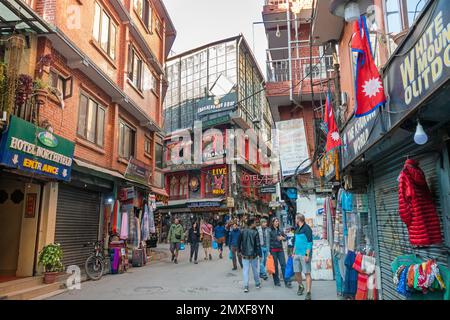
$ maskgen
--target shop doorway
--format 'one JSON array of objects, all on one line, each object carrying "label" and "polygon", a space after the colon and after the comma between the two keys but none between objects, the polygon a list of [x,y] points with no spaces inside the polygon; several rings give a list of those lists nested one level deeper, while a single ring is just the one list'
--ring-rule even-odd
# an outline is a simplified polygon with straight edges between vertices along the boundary
[{"label": "shop doorway", "polygon": [[24,202],[24,184],[20,182],[2,178],[0,181],[0,276],[15,276],[18,265],[18,260],[20,240],[20,235],[22,219],[22,214]]}]

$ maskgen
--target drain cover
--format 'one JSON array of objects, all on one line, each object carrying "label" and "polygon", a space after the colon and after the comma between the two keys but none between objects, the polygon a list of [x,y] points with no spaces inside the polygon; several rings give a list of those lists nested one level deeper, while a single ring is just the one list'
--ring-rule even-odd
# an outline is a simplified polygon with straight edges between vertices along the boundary
[{"label": "drain cover", "polygon": [[164,288],[159,286],[152,286],[148,287],[138,287],[134,289],[134,292],[144,294],[153,294],[160,293],[164,291]]},{"label": "drain cover", "polygon": [[208,290],[208,288],[203,287],[200,287],[196,288],[190,288],[182,289],[181,291],[192,294],[197,294],[206,293]]},{"label": "drain cover", "polygon": [[226,277],[230,278],[231,277],[236,277],[236,274],[231,273],[227,273],[226,276]]}]

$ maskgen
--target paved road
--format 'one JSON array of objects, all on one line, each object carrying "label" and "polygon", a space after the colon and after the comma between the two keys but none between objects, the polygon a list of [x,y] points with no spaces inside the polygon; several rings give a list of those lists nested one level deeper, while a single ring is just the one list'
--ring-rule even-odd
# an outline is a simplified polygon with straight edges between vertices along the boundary
[{"label": "paved road", "polygon": [[[296,284],[290,289],[283,287],[274,287],[272,279],[262,282],[262,289],[256,289],[252,279],[250,283],[250,293],[244,293],[242,289],[242,270],[231,271],[231,262],[228,258],[228,247],[224,259],[220,260],[216,250],[212,261],[200,260],[198,265],[189,263],[187,246],[186,251],[182,253],[178,265],[171,263],[169,258],[142,268],[132,268],[127,273],[119,275],[108,275],[96,282],[91,281],[82,283],[82,290],[73,290],[51,298],[55,300],[85,299],[92,300],[98,299],[117,300],[131,299],[136,300],[274,300],[303,300],[304,296],[300,297],[296,295]],[[312,299],[317,300],[337,300],[335,285],[333,281],[314,281],[312,291]],[[200,258],[204,259],[204,253],[200,251]]]}]

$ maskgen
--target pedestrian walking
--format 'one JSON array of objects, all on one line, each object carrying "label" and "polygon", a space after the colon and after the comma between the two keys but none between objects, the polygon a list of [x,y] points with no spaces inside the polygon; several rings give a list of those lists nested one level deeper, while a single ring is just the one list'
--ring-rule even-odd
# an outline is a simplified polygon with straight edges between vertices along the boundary
[{"label": "pedestrian walking", "polygon": [[289,231],[286,236],[287,250],[287,255],[290,256],[293,254],[294,245],[295,229],[294,227],[290,227],[289,230]]},{"label": "pedestrian walking", "polygon": [[223,248],[226,238],[225,236],[226,232],[224,225],[225,224],[221,221],[219,221],[217,226],[214,229],[214,236],[216,241],[218,245],[219,254],[219,258],[222,259],[223,257]]},{"label": "pedestrian walking", "polygon": [[268,277],[266,270],[266,265],[267,259],[269,252],[268,250],[270,238],[270,229],[267,224],[267,220],[263,218],[263,219],[260,220],[260,225],[257,229],[259,236],[261,248],[260,270],[260,277],[267,281]]},{"label": "pedestrian walking", "polygon": [[239,252],[242,256],[243,260],[243,274],[244,292],[249,292],[249,272],[251,267],[255,283],[256,288],[260,290],[261,286],[258,270],[258,257],[261,257],[261,251],[258,232],[257,233],[255,221],[252,217],[247,220],[247,228],[242,231],[239,238],[238,244]]},{"label": "pedestrian walking", "polygon": [[229,242],[230,249],[232,253],[232,257],[233,269],[231,270],[237,270],[237,261],[238,259],[241,268],[243,268],[242,256],[239,252],[239,239],[241,232],[241,231],[239,227],[238,222],[234,221],[230,229]]},{"label": "pedestrian walking", "polygon": [[296,223],[297,227],[295,232],[294,249],[294,255],[293,259],[295,276],[299,286],[297,294],[302,295],[304,291],[304,287],[302,283],[302,273],[304,273],[306,278],[306,295],[305,300],[311,300],[311,284],[312,286],[311,269],[312,252],[313,244],[313,234],[311,229],[309,225],[305,223],[305,216],[302,214],[298,214],[296,217]]},{"label": "pedestrian walking", "polygon": [[194,257],[194,264],[198,264],[198,254],[200,238],[200,229],[198,221],[194,221],[189,231],[188,240],[190,244],[190,263]]},{"label": "pedestrian walking", "polygon": [[168,237],[168,239],[170,243],[170,250],[172,254],[172,260],[176,265],[178,262],[178,256],[181,242],[183,242],[184,231],[183,227],[180,223],[179,219],[175,218],[174,222],[171,226],[169,230]]},{"label": "pedestrian walking", "polygon": [[275,272],[273,276],[275,286],[281,286],[280,279],[278,264],[279,264],[284,281],[287,288],[291,288],[292,286],[288,279],[285,279],[284,275],[285,275],[286,260],[283,245],[283,241],[287,240],[284,232],[280,230],[280,222],[278,218],[274,218],[271,225],[269,246],[270,250],[269,251],[273,257],[275,266]]},{"label": "pedestrian walking", "polygon": [[210,222],[206,220],[205,219],[200,228],[201,234],[202,244],[205,254],[205,260],[208,260],[208,256],[210,261],[211,259],[212,261],[212,256],[211,251],[213,235],[213,227]]}]

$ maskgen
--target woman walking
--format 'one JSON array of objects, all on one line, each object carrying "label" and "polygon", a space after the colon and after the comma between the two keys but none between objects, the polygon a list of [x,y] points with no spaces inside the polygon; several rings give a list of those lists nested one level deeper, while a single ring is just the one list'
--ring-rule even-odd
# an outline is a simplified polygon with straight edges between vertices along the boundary
[{"label": "woman walking", "polygon": [[194,221],[189,231],[188,240],[190,244],[190,260],[191,264],[194,257],[194,264],[198,264],[197,259],[198,261],[198,253],[200,238],[200,230],[199,225],[197,221]]},{"label": "woman walking", "polygon": [[202,245],[205,252],[205,260],[208,260],[208,256],[210,261],[211,260],[212,260],[211,250],[213,234],[213,227],[208,221],[204,221],[202,224],[200,229],[201,233]]},{"label": "woman walking", "polygon": [[288,289],[292,287],[288,279],[284,279],[286,263],[285,252],[284,253],[283,243],[286,239],[286,235],[281,231],[279,227],[280,223],[278,218],[274,218],[272,221],[270,233],[270,239],[269,244],[270,248],[269,253],[273,256],[275,267],[275,272],[273,276],[275,286],[281,286],[280,279],[278,264],[280,265],[282,274],[285,284]]},{"label": "woman walking", "polygon": [[219,221],[217,226],[214,229],[214,236],[218,245],[219,254],[219,258],[222,259],[223,257],[223,247],[226,239],[225,234],[226,234],[226,230],[222,221]]}]

